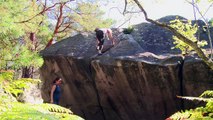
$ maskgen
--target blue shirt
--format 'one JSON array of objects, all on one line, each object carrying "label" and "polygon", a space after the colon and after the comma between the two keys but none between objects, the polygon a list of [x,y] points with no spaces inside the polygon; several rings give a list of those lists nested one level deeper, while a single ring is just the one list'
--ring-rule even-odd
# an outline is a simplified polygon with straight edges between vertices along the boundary
[{"label": "blue shirt", "polygon": [[55,104],[59,104],[59,100],[61,95],[61,89],[59,85],[56,85],[55,91],[53,93],[53,100]]}]

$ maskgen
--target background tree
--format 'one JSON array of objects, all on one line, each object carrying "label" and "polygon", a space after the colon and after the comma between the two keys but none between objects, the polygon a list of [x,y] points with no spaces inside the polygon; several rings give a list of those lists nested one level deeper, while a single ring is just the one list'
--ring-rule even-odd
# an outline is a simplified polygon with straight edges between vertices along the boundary
[{"label": "background tree", "polygon": [[36,22],[44,18],[40,17],[37,17],[34,21],[22,23],[19,21],[22,21],[28,17],[32,15],[31,14],[35,13],[36,5],[33,1],[23,0],[19,0],[18,2],[16,1],[1,1],[0,4],[0,8],[3,12],[0,13],[0,16],[4,16],[0,18],[0,26],[5,29],[0,29],[0,40],[1,40],[0,44],[1,48],[0,50],[1,52],[0,57],[1,61],[0,64],[1,69],[18,69],[27,67],[31,66],[36,67],[42,65],[42,60],[40,56],[39,58],[38,52],[36,48],[38,47],[38,42],[32,39],[30,41],[30,35],[35,32],[44,34],[44,30],[45,28],[43,24],[41,29],[36,29],[39,27],[36,27],[34,22]]},{"label": "background tree", "polygon": [[0,8],[2,11],[0,15],[2,19],[0,19],[0,25],[5,28],[0,30],[0,40],[1,51],[0,55],[1,63],[0,61],[1,68],[7,69],[11,69],[22,70],[22,77],[26,78],[31,77],[32,79],[34,73],[38,67],[42,65],[42,59],[38,53],[47,46],[51,46],[53,39],[60,40],[65,37],[70,36],[77,32],[88,31],[94,30],[95,27],[108,27],[112,24],[112,20],[105,20],[100,18],[104,13],[98,9],[97,4],[85,2],[78,3],[73,0],[57,0],[53,1],[49,0],[31,0],[33,1],[25,0],[19,0],[17,1],[0,1]]},{"label": "background tree", "polygon": [[112,19],[104,19],[101,17],[105,14],[104,13],[103,11],[100,11],[98,4],[86,3],[78,3],[78,7],[75,10],[74,17],[73,15],[73,20],[76,21],[77,25],[79,26],[79,30],[77,31],[81,31],[80,30],[85,32],[94,31],[94,30],[96,27],[103,28],[107,28],[111,26],[114,22]]},{"label": "background tree", "polygon": [[[205,51],[202,47],[208,44],[205,40],[198,40],[195,35],[197,33],[198,29],[198,28],[197,24],[192,25],[192,24],[190,20],[188,21],[183,22],[177,18],[177,19],[170,21],[170,26],[174,28],[180,33],[188,38],[190,38],[194,43],[198,43],[196,44],[203,50],[201,51]],[[175,47],[176,48],[177,48],[181,50],[183,55],[187,55],[190,54],[193,50],[193,48],[187,44],[186,44],[177,37],[175,36],[173,36]]]},{"label": "background tree", "polygon": [[38,2],[39,3],[41,8],[43,10],[34,16],[41,14],[47,14],[52,22],[51,25],[51,29],[52,27],[53,31],[47,45],[48,48],[52,43],[54,39],[57,40],[70,36],[74,33],[79,32],[86,31],[90,31],[94,29],[97,25],[100,26],[108,27],[112,24],[112,20],[105,20],[101,19],[101,17],[104,13],[99,10],[97,4],[94,3],[94,0],[91,2],[74,2],[74,0],[61,0],[53,1],[47,0],[43,1],[41,0]]},{"label": "background tree", "polygon": [[[13,96],[17,97],[17,96],[29,85],[25,83],[32,82],[36,82],[36,79],[28,79],[34,77],[33,75],[36,69],[40,67],[43,63],[43,59],[39,56],[39,52],[44,49],[47,43],[55,37],[59,39],[72,35],[72,32],[74,31],[81,32],[77,30],[82,27],[81,31],[85,30],[89,31],[98,26],[90,26],[90,29],[87,25],[83,20],[88,19],[89,24],[94,23],[90,20],[97,20],[92,18],[98,18],[97,22],[93,24],[108,27],[111,23],[111,21],[101,19],[101,17],[95,15],[103,15],[103,12],[99,11],[97,5],[95,8],[96,12],[92,11],[88,12],[89,8],[87,7],[92,7],[93,9],[93,4],[85,3],[73,3],[74,0],[14,0],[0,0],[0,46],[0,114],[0,119],[21,119],[26,120],[34,118],[42,118],[58,120],[59,119],[70,119],[74,120],[77,119],[81,119],[80,117],[73,115],[71,111],[67,109],[61,107],[48,104],[42,104],[37,106],[33,105],[18,103]],[[21,78],[16,75],[18,70],[21,70],[22,72]],[[63,113],[54,113],[60,111]],[[82,5],[84,7],[77,8]],[[82,19],[81,21],[78,19]]]}]

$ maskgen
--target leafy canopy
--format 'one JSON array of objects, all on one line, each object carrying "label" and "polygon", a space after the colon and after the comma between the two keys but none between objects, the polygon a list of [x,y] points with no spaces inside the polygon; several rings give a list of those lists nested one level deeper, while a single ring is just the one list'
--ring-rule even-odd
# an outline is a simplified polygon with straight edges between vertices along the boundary
[{"label": "leafy canopy", "polygon": [[27,84],[28,82],[33,83],[41,82],[39,80],[25,79],[14,80],[14,71],[0,71],[0,119],[3,120],[52,120],[83,120],[82,118],[76,115],[74,115],[72,111],[66,108],[57,105],[51,104],[29,104],[17,102],[17,101],[13,96],[17,97],[16,96],[24,91],[22,90],[28,88]]},{"label": "leafy canopy", "polygon": [[[42,65],[42,61],[43,61],[39,55],[37,50],[33,51],[31,49],[35,49],[32,42],[29,37],[29,33],[33,33],[31,32],[37,33],[38,38],[44,38],[43,40],[48,38],[48,36],[49,30],[47,26],[47,21],[45,21],[46,16],[39,16],[35,18],[29,22],[22,22],[30,18],[32,14],[36,14],[38,9],[38,7],[35,3],[34,1],[24,0],[19,0],[15,1],[9,0],[0,0],[0,25],[2,29],[0,29],[0,69],[7,67],[15,67],[15,68],[23,66],[32,66],[30,65],[37,67]],[[41,23],[40,25],[38,24]]]},{"label": "leafy canopy", "polygon": [[[199,47],[203,47],[203,46],[207,45],[207,41],[205,40],[198,41],[195,35],[198,29],[197,25],[196,24],[192,25],[191,21],[186,21],[184,22],[179,19],[177,19],[170,21],[171,25],[170,26],[174,28],[180,33],[191,40],[192,42],[197,43]],[[193,49],[192,47],[181,40],[176,36],[173,36],[175,47],[175,48],[179,48],[182,52],[182,54],[186,54],[190,53]]]},{"label": "leafy canopy", "polygon": [[74,21],[77,21],[75,22],[79,25],[78,27],[82,28],[83,31],[94,31],[94,29],[98,27],[101,28],[107,28],[111,26],[114,22],[112,19],[102,19],[102,17],[104,13],[105,12],[103,12],[99,9],[98,5],[93,3],[89,3],[83,2],[84,3],[79,3],[77,9],[76,7],[76,11],[73,17]]}]

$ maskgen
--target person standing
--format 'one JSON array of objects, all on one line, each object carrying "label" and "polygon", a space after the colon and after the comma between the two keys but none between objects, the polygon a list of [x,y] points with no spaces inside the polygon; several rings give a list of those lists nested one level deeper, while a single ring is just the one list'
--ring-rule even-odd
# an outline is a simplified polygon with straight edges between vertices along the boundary
[{"label": "person standing", "polygon": [[51,99],[50,103],[55,104],[57,104],[58,106],[61,94],[61,90],[60,86],[62,82],[61,78],[57,77],[53,82],[53,84],[51,90],[51,94],[50,95]]},{"label": "person standing", "polygon": [[112,34],[112,30],[108,28],[109,29],[106,29],[102,28],[104,29],[97,28],[95,29],[96,35],[97,45],[97,49],[99,54],[102,54],[103,45],[104,43],[104,39],[111,40],[112,41],[112,45],[114,45],[115,44],[114,39]]}]

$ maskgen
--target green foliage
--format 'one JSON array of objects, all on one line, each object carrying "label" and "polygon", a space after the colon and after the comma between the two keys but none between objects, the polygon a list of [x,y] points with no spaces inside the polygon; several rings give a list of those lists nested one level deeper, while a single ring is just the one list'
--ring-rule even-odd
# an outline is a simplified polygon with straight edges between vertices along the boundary
[{"label": "green foliage", "polygon": [[13,80],[14,72],[12,71],[0,71],[0,85],[2,85],[2,82],[6,80],[8,81],[12,81]]},{"label": "green foliage", "polygon": [[21,79],[9,81],[4,81],[3,85],[4,83],[4,86],[3,87],[5,91],[12,94],[16,97],[21,93],[23,93],[24,89],[25,89],[29,88],[28,83],[30,83],[37,82],[37,81],[30,78],[21,78]]},{"label": "green foliage", "polygon": [[200,97],[207,98],[213,98],[213,91],[212,90],[208,90],[204,92],[200,95]]},{"label": "green foliage", "polygon": [[[208,44],[207,43],[205,40],[198,41],[196,37],[195,36],[196,33],[198,28],[197,28],[196,24],[192,26],[191,21],[186,21],[188,22],[184,23],[180,20],[178,19],[174,19],[176,20],[170,21],[171,25],[170,26],[174,28],[180,33],[194,42],[198,44],[199,47],[202,47]],[[180,49],[182,52],[182,54],[186,54],[190,53],[193,49],[192,47],[179,39],[175,36],[173,36],[175,47],[176,48]],[[174,49],[173,47],[172,49]]]},{"label": "green foliage", "polygon": [[187,110],[184,112],[178,112],[174,114],[170,117],[173,120],[204,120],[202,119],[208,120],[212,120],[213,118],[213,100],[212,102],[208,102],[205,107],[199,107],[195,109]]},{"label": "green foliage", "polygon": [[76,12],[73,16],[74,21],[76,21],[76,23],[81,26],[77,26],[84,29],[82,30],[85,31],[94,31],[94,29],[98,27],[99,28],[106,28],[110,27],[113,23],[113,22],[115,22],[110,19],[105,19],[105,20],[101,18],[104,13],[99,9],[98,5],[90,3],[80,3],[76,9],[77,13]]},{"label": "green foliage", "polygon": [[132,26],[128,26],[130,27],[124,29],[123,32],[125,34],[131,34],[133,32],[134,28]]},{"label": "green foliage", "polygon": [[9,94],[4,93],[0,86],[0,119],[3,120],[43,120],[84,120],[78,116],[74,115],[69,109],[56,105],[52,104],[25,104],[17,102],[9,96]]},{"label": "green foliage", "polygon": [[194,118],[200,119],[202,115],[201,116],[200,112],[196,113],[198,112],[194,112],[193,116],[192,113],[192,111],[190,110],[188,110],[184,112],[178,112],[173,115],[171,115],[173,116],[169,118],[172,120],[185,120],[189,119],[187,120]]},{"label": "green foliage", "polygon": [[0,5],[0,11],[1,9],[0,18],[1,18],[0,21],[1,30],[0,31],[0,40],[2,40],[1,42],[6,44],[10,42],[7,40],[15,39],[13,38],[18,38],[20,36],[24,34],[23,27],[22,25],[14,23],[16,22],[22,18],[22,15],[19,13],[22,13],[23,8],[25,4],[26,2],[27,4],[27,0],[19,0],[15,2],[18,3],[19,2],[23,4],[15,4],[14,0],[13,2],[12,0],[10,1],[1,0]]},{"label": "green foliage", "polygon": [[40,82],[40,80],[33,79],[29,78],[23,78],[16,80],[12,79],[14,78],[14,71],[1,71],[0,74],[0,82],[1,82],[0,84],[4,90],[6,92],[15,96],[16,97],[21,93],[23,93],[23,90],[28,88],[28,83],[36,83],[36,84]]},{"label": "green foliage", "polygon": [[38,53],[34,51],[34,52],[25,47],[21,47],[16,50],[19,51],[18,54],[15,55],[18,56],[17,59],[14,60],[14,62],[13,67],[17,68],[24,67],[22,66],[27,67],[32,66],[36,67],[40,67],[43,63],[43,60],[41,56],[40,57]]},{"label": "green foliage", "polygon": [[[0,11],[1,9],[0,18],[0,25],[2,29],[0,31],[0,61],[0,69],[3,69],[7,67],[12,67],[19,68],[27,66],[39,67],[42,65],[43,61],[41,57],[37,54],[39,52],[41,45],[39,45],[46,42],[41,42],[47,40],[50,36],[50,31],[48,28],[48,23],[45,15],[39,15],[30,20],[33,16],[37,14],[39,10],[39,8],[35,1],[22,0],[12,1],[14,0],[6,1],[4,0],[0,2]],[[37,38],[36,41],[37,47],[36,49],[34,43],[32,42],[29,37],[29,33],[35,33]],[[29,20],[31,21],[26,21]]]},{"label": "green foliage", "polygon": [[17,69],[23,67],[28,67],[30,66],[39,67],[43,64],[43,60],[41,56],[38,53],[38,52],[33,51],[29,50],[27,46],[23,46],[17,45],[15,47],[11,47],[10,49],[11,51],[9,55],[6,51],[2,53],[0,53],[4,57],[2,57],[5,61],[2,60],[1,64],[0,64],[2,67],[0,68],[4,68],[7,64],[7,67],[11,68],[15,68]]},{"label": "green foliage", "polygon": [[[198,3],[202,1],[203,0],[197,0],[194,2]],[[208,2],[213,2],[213,0],[208,0]]]},{"label": "green foliage", "polygon": [[[6,108],[6,110],[0,112],[0,119],[3,120],[39,120],[84,120],[78,116],[72,114],[72,113],[70,110],[57,105],[51,104],[35,104],[37,105],[31,104],[26,104],[15,102],[11,102],[9,107]],[[53,109],[53,108],[57,110],[58,111],[67,111],[63,113],[59,112],[52,112],[48,109]],[[1,103],[0,105],[1,107]]]},{"label": "green foliage", "polygon": [[60,113],[73,114],[71,110],[70,112],[70,110],[60,106],[53,104],[42,104],[37,106],[38,107],[42,107],[42,108],[51,112]]},{"label": "green foliage", "polygon": [[84,120],[78,116],[72,114],[74,113],[68,109],[57,105],[51,104],[25,104],[17,102],[16,99],[10,94],[17,96],[17,94],[22,92],[23,88],[27,88],[27,83],[37,83],[41,81],[39,80],[33,80],[29,78],[24,78],[17,80],[13,80],[14,71],[1,71],[0,74],[0,120]]},{"label": "green foliage", "polygon": [[209,90],[207,91],[206,91],[199,96],[201,97],[181,97],[182,99],[193,100],[193,101],[195,100],[207,102],[205,106],[201,107],[198,107],[194,109],[187,110],[183,112],[182,110],[182,112],[178,112],[174,114],[170,117],[170,119],[175,120],[192,120],[190,119],[196,120],[200,120],[202,119],[209,120],[213,119],[213,91]]},{"label": "green foliage", "polygon": [[209,21],[209,24],[212,28],[213,26],[213,19],[212,17]]},{"label": "green foliage", "polygon": [[0,64],[0,68],[5,65],[7,58],[13,50],[13,47],[17,44],[18,40],[16,39],[25,34],[24,33],[23,26],[19,24],[15,24],[16,20],[20,20],[21,19],[21,15],[18,13],[21,13],[24,2],[28,2],[25,0],[21,0],[18,2],[23,2],[23,4],[14,4],[14,1],[3,1],[1,0],[0,4],[0,8],[1,12],[0,13],[0,27],[1,25],[0,34],[0,60],[1,60]]}]

